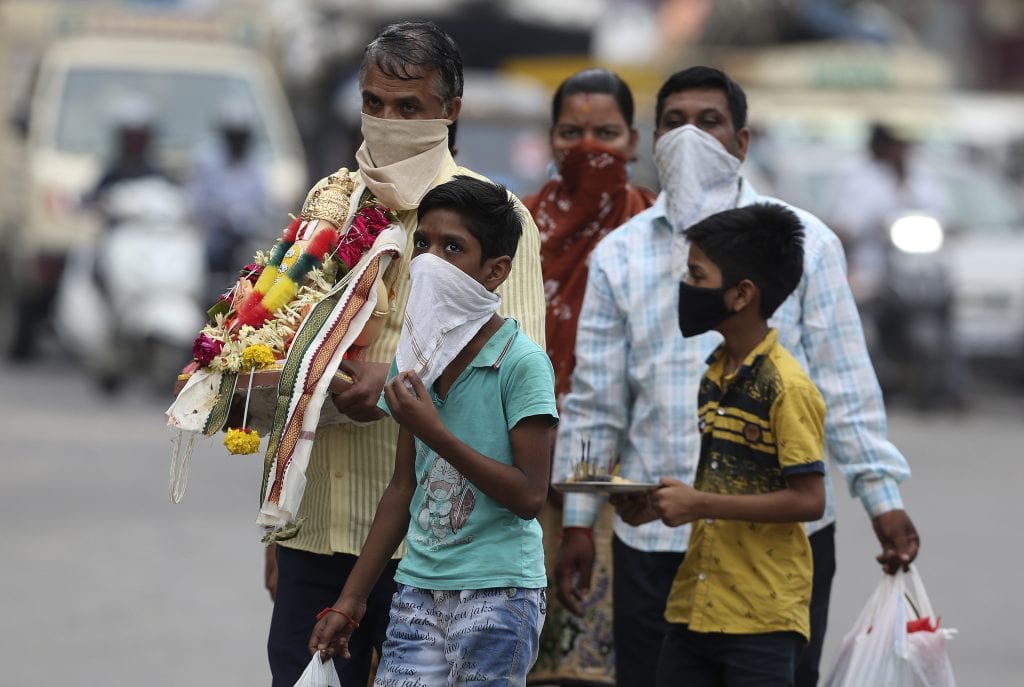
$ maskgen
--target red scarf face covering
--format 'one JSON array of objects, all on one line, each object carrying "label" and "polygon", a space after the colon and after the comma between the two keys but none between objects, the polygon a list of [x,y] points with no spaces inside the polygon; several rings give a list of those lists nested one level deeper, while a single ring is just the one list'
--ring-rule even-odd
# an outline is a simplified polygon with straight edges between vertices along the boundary
[{"label": "red scarf face covering", "polygon": [[653,203],[655,194],[647,189],[634,187],[628,183],[627,158],[623,153],[593,143],[582,143],[555,156],[561,177],[545,184],[538,193],[524,201],[536,221],[541,237],[541,258],[547,305],[546,328],[547,349],[555,371],[558,404],[568,391],[571,374],[575,364],[576,325],[587,282],[587,260],[594,247],[604,236]]}]

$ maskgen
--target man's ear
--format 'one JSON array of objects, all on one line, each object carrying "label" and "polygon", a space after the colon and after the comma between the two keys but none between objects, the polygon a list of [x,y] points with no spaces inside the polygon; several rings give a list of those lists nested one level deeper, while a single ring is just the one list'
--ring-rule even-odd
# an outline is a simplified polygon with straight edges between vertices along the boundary
[{"label": "man's ear", "polygon": [[741,161],[741,162],[745,160],[749,147],[751,135],[749,127],[745,127],[736,132],[736,141],[738,153],[738,157]]},{"label": "man's ear", "polygon": [[485,261],[483,274],[484,274],[482,283],[489,291],[493,291],[501,285],[507,278],[511,270],[512,258],[508,255],[491,258]]},{"label": "man's ear", "polygon": [[448,109],[446,118],[454,122],[457,120],[461,111],[462,99],[460,95],[453,98],[453,99]]}]

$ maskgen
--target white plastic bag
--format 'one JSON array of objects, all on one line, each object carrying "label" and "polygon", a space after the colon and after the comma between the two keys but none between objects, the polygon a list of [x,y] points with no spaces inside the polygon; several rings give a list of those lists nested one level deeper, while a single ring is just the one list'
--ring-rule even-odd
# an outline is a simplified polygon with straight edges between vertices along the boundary
[{"label": "white plastic bag", "polygon": [[841,642],[835,663],[823,687],[864,687],[868,686],[903,687],[955,687],[955,680],[945,646],[946,640],[952,638],[956,630],[937,628],[938,622],[916,568],[912,565],[909,572],[885,576],[875,590],[849,632]]},{"label": "white plastic bag", "polygon": [[295,687],[341,687],[340,683],[340,679],[335,668],[333,659],[329,659],[325,661],[321,661],[319,651],[312,656],[312,659],[294,686]]}]

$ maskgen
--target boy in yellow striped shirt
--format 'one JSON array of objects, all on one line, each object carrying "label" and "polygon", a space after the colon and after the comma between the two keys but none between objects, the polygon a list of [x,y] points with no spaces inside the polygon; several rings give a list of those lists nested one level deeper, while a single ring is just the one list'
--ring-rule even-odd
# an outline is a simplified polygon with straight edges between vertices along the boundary
[{"label": "boy in yellow striped shirt", "polygon": [[661,651],[657,673],[657,685],[792,685],[798,659],[808,638],[812,567],[811,551],[802,523],[820,518],[824,508],[824,401],[799,363],[781,346],[766,320],[800,283],[803,262],[802,225],[794,214],[780,205],[757,204],[716,214],[690,227],[686,232],[690,245],[685,282],[680,283],[679,322],[684,337],[715,330],[725,336],[701,382],[698,401],[701,451],[694,487],[666,477],[650,496],[652,510],[670,527],[694,522],[687,553],[673,583],[665,612],[670,628]]}]

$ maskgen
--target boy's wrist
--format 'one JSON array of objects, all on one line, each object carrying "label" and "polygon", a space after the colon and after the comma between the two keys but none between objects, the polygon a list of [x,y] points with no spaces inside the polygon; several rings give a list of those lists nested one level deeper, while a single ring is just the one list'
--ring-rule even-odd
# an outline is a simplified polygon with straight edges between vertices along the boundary
[{"label": "boy's wrist", "polygon": [[714,494],[698,490],[695,490],[697,496],[695,504],[695,508],[697,519],[714,518],[713,508]]},{"label": "boy's wrist", "polygon": [[344,588],[336,601],[335,601],[334,606],[342,606],[346,604],[367,604],[369,593],[363,594],[345,589]]}]

